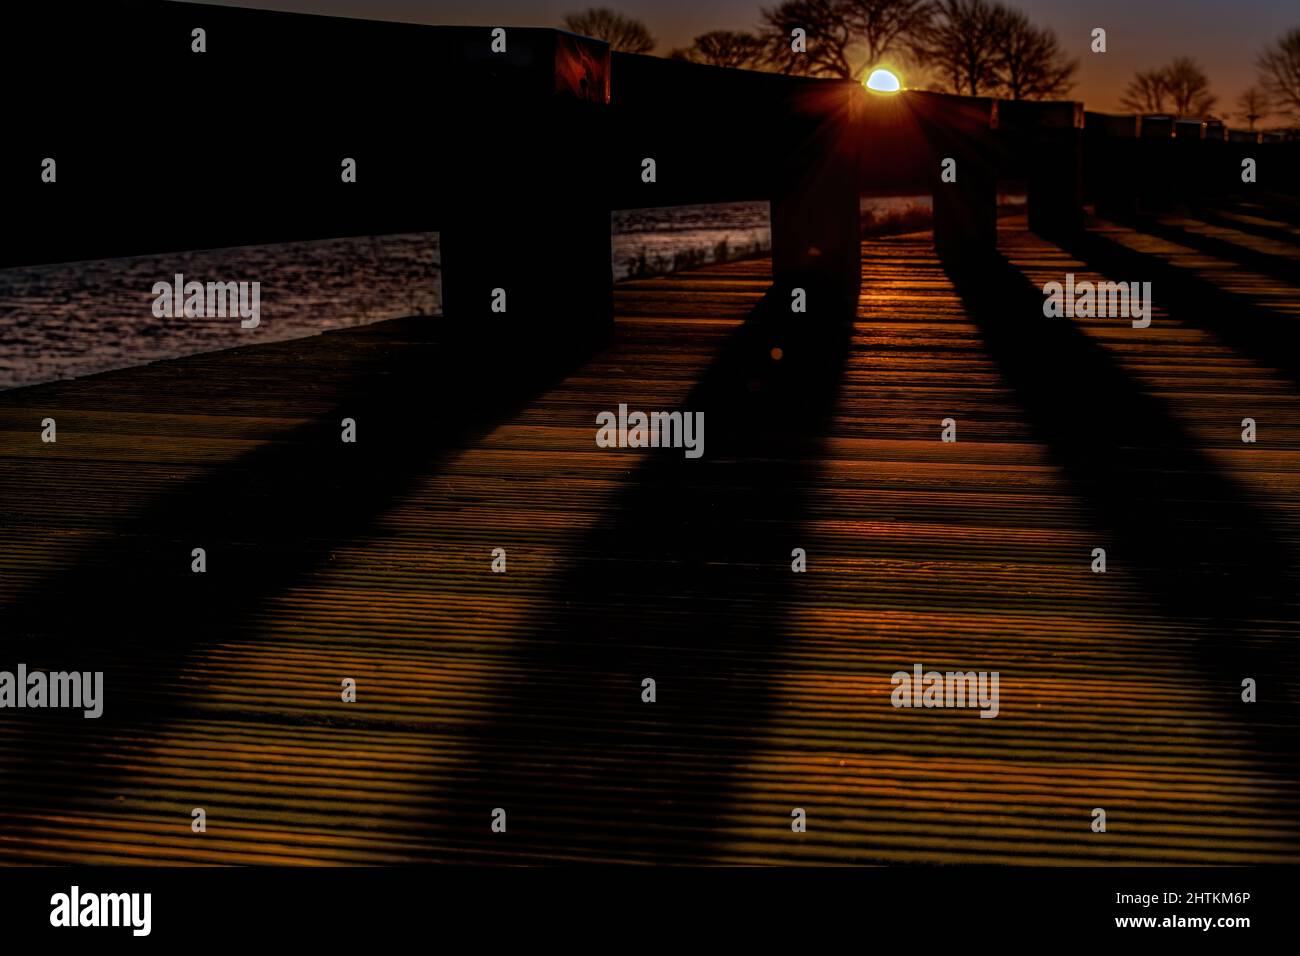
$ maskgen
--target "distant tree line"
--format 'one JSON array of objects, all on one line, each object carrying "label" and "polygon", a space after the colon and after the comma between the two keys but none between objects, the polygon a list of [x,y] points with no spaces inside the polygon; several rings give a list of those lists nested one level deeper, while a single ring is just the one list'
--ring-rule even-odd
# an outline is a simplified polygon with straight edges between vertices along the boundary
[{"label": "distant tree line", "polygon": [[[1077,62],[1066,57],[1053,31],[1035,26],[1024,14],[995,0],[787,0],[774,7],[760,10],[762,25],[758,31],[714,30],[696,37],[689,47],[672,50],[669,56],[718,66],[769,70],[790,74],[862,80],[869,69],[892,57],[929,68],[941,89],[968,94],[1036,98],[1065,94],[1072,86]],[[605,8],[595,8],[564,18],[566,29],[608,41],[616,51],[647,53],[655,46],[648,28],[638,20]],[[795,29],[804,31],[804,50],[793,50],[791,39]]]},{"label": "distant tree line", "polygon": [[592,8],[585,11],[564,16],[563,22],[566,29],[574,33],[606,41],[614,50],[633,53],[649,53],[654,47],[656,41],[646,26],[638,20],[606,8]]},{"label": "distant tree line", "polygon": [[[1079,62],[1066,54],[1053,30],[1037,26],[1022,12],[997,0],[787,0],[774,7],[760,9],[761,26],[757,31],[715,30],[696,36],[689,46],[672,50],[670,57],[711,65],[861,81],[869,70],[883,63],[906,64],[929,78],[930,88],[959,94],[1025,99],[1061,98],[1072,89]],[[1138,71],[1127,86],[1120,103],[1130,111],[1209,118],[1219,104],[1205,73],[1193,59],[1181,55],[1162,67]],[[1256,62],[1260,80],[1237,99],[1235,115],[1252,127],[1274,113],[1300,122],[1300,28],[1295,28],[1264,49]],[[648,28],[636,19],[602,7],[565,17],[566,29],[608,41],[615,50],[649,54],[656,44]],[[795,29],[804,31],[804,50],[793,50],[791,40]]]},{"label": "distant tree line", "polygon": [[[763,25],[757,34],[726,32],[724,37],[707,34],[673,55],[701,62],[717,62],[714,51],[720,46],[732,62],[744,55],[744,66],[794,74],[861,80],[869,69],[888,61],[910,63],[931,74],[935,88],[973,95],[992,95],[1020,99],[1064,95],[1072,86],[1078,63],[1065,55],[1053,31],[1035,26],[1023,13],[994,0],[790,0],[760,12]],[[806,31],[806,53],[792,51],[790,33],[797,28]]]},{"label": "distant tree line", "polygon": [[1124,108],[1137,113],[1172,113],[1179,116],[1200,117],[1210,116],[1218,100],[1209,90],[1209,80],[1196,62],[1188,57],[1178,57],[1165,67],[1137,72],[1128,85],[1120,103]]},{"label": "distant tree line", "polygon": [[1280,113],[1287,115],[1294,121],[1300,122],[1300,26],[1286,32],[1262,52],[1256,64],[1260,72],[1260,88],[1256,88],[1255,93],[1263,99],[1265,106],[1270,105]]},{"label": "distant tree line", "polygon": [[[1255,129],[1260,120],[1273,115],[1300,122],[1300,27],[1287,32],[1262,51],[1255,64],[1259,72],[1258,82],[1241,93],[1236,100],[1236,109],[1226,115],[1245,121],[1250,129]],[[1177,57],[1166,66],[1137,72],[1126,88],[1120,104],[1127,110],[1146,113],[1170,113],[1181,116],[1206,118],[1213,116],[1218,100],[1210,91],[1209,79],[1197,63],[1188,57]]]}]

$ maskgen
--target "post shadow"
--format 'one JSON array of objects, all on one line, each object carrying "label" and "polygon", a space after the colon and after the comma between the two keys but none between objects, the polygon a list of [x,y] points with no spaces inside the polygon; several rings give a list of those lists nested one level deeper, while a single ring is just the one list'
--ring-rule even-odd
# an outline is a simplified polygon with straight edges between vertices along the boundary
[{"label": "post shadow", "polygon": [[1058,243],[1068,254],[1084,262],[1088,269],[1127,281],[1151,281],[1156,302],[1188,322],[1213,334],[1257,363],[1278,370],[1295,384],[1300,386],[1300,328],[1293,318],[1254,301],[1244,295],[1226,290],[1182,267],[1126,247],[1100,234],[1091,232]]},{"label": "post shadow", "polygon": [[1174,243],[1178,244],[1283,281],[1296,281],[1296,277],[1300,272],[1300,260],[1257,250],[1217,237],[1196,232],[1187,228],[1162,222],[1152,217],[1140,216],[1126,223],[1140,232]]},{"label": "post shadow", "polygon": [[1260,209],[1252,203],[1241,198],[1213,203],[1193,203],[1190,207],[1191,214],[1211,224],[1225,226],[1263,238],[1286,242],[1295,242],[1297,237],[1286,225],[1275,226],[1264,223],[1254,223],[1241,221],[1222,214],[1225,210],[1252,216],[1259,213],[1271,220],[1300,227],[1300,205],[1293,199],[1284,200],[1274,194],[1268,194],[1270,200],[1266,209]]},{"label": "post shadow", "polygon": [[[472,731],[469,760],[447,771],[434,823],[439,853],[467,859],[536,859],[582,845],[621,860],[708,861],[716,845],[716,826],[737,796],[735,781],[777,702],[773,694],[789,651],[786,618],[799,601],[801,579],[790,564],[808,508],[806,492],[841,385],[852,327],[789,314],[789,301],[773,289],[732,336],[680,407],[684,413],[704,412],[706,441],[703,458],[688,460],[681,449],[649,449],[552,588],[536,626],[511,641],[511,678],[493,690],[498,710]],[[507,810],[508,837],[498,837],[488,830],[493,808]],[[642,701],[644,678],[656,681],[656,702]],[[778,815],[770,822],[778,832],[790,825]],[[606,403],[614,408],[623,398],[611,392]],[[633,455],[630,449],[608,449],[609,455]]]},{"label": "post shadow", "polygon": [[[1296,715],[1284,682],[1296,672],[1297,648],[1293,638],[1277,640],[1255,626],[1259,620],[1294,629],[1298,589],[1293,567],[1295,554],[1266,515],[1248,501],[1240,487],[1221,475],[1157,399],[1143,392],[1109,354],[1070,321],[1042,316],[1042,292],[999,253],[946,267],[992,358],[1024,407],[1033,433],[1044,442],[1072,488],[1100,520],[1098,544],[1107,547],[1109,560],[1136,571],[1153,599],[1172,620],[1209,625],[1216,638],[1197,640],[1194,664],[1221,703],[1221,717],[1244,729],[1255,746],[1254,760],[1294,778]],[[1241,678],[1252,677],[1273,689],[1251,705],[1240,702]]]},{"label": "post shadow", "polygon": [[[37,804],[47,810],[114,785],[111,772],[86,781],[79,793],[34,787],[26,769],[66,759],[102,729],[135,722],[163,731],[187,712],[188,701],[151,687],[156,680],[174,684],[195,648],[238,638],[263,606],[330,561],[332,551],[368,537],[386,508],[443,467],[461,449],[516,413],[530,398],[579,366],[602,342],[457,331],[434,318],[395,320],[304,340],[251,347],[248,368],[257,373],[277,350],[307,366],[351,378],[331,410],[309,423],[283,431],[237,459],[174,485],[118,526],[73,565],[30,587],[14,604],[0,609],[0,632],[9,666],[24,661],[31,669],[105,671],[105,715],[87,722],[78,711],[41,714],[46,724],[61,723],[63,731],[2,768],[0,788],[7,806]],[[206,396],[238,382],[242,349],[225,354],[232,378],[208,383],[194,376],[176,377],[171,407],[205,406]],[[36,391],[51,390],[57,405],[62,389],[78,388],[83,400],[100,392],[84,380],[8,391],[0,401],[28,404]],[[273,395],[263,395],[258,411],[264,417],[301,417],[300,404],[281,409]],[[301,371],[285,368],[283,392],[316,387]],[[208,572],[191,573],[190,550],[206,547]],[[341,442],[341,420],[346,416],[357,421],[357,443]],[[100,388],[110,396],[115,375],[127,381],[136,369],[101,375]],[[21,735],[21,722],[7,720],[4,732]],[[136,394],[124,382],[121,394]]]}]

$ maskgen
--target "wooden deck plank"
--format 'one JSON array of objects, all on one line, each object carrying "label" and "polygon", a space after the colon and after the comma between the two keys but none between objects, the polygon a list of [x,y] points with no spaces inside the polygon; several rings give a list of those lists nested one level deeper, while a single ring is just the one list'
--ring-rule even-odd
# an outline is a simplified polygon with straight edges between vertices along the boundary
[{"label": "wooden deck plank", "polygon": [[[12,862],[348,863],[451,860],[490,861],[1233,863],[1300,859],[1300,794],[1294,775],[1296,601],[1265,589],[1292,579],[1284,566],[1230,611],[1206,600],[1180,604],[1131,508],[1116,506],[1107,476],[1081,470],[1039,403],[1072,401],[1025,373],[998,327],[977,312],[919,234],[865,242],[861,312],[826,386],[798,377],[802,340],[742,323],[767,286],[762,259],[619,285],[615,334],[589,358],[468,431],[453,429],[464,406],[422,405],[421,361],[442,361],[430,320],[402,320],[308,339],[204,355],[0,394],[0,597],[7,661],[76,666],[61,637],[107,671],[106,716],[93,722],[6,710],[0,719],[0,859]],[[1262,560],[1300,548],[1300,394],[1282,373],[1220,341],[1191,314],[1160,311],[1147,331],[1115,319],[1076,323],[1074,335],[1136,401],[1133,415],[1186,446],[1120,461],[1114,482],[1143,479],[1153,525],[1207,538],[1197,565],[1238,587],[1241,555],[1220,524],[1245,521]],[[686,463],[678,451],[595,448],[595,414],[622,402],[635,409],[707,408],[706,458]],[[892,709],[890,675],[917,662],[934,669],[999,669],[1001,715]],[[1293,285],[1225,270],[1154,239],[1125,233],[1118,240],[1183,263],[1285,311],[1300,301]],[[1032,285],[1088,265],[1010,223],[1001,235],[1005,257]],[[337,417],[358,402],[362,465],[339,460]],[[209,571],[199,588],[186,579],[190,547],[209,547]],[[1271,704],[1238,703],[1241,662]],[[1260,443],[1240,443],[1240,417],[1260,419]],[[339,703],[340,678],[358,680],[359,703]],[[1110,549],[1107,575],[1088,570],[1094,546]],[[809,573],[789,573],[790,548],[807,549]],[[492,807],[508,808],[508,834],[489,832]],[[38,441],[46,414],[60,422],[56,446]],[[641,677],[659,680],[657,704],[639,702]],[[490,574],[490,550],[507,548],[509,573]],[[808,833],[790,832],[791,807],[808,809]],[[207,809],[209,833],[190,833],[191,808]],[[939,442],[940,419],[958,420],[958,443]],[[1088,829],[1096,806],[1107,808],[1108,833]]]}]

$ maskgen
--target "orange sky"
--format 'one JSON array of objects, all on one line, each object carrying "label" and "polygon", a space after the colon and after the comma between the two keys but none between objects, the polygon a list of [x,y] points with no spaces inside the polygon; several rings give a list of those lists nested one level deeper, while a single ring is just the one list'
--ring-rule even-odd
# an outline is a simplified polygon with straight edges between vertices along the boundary
[{"label": "orange sky", "polygon": [[[1205,68],[1220,102],[1219,113],[1234,112],[1237,95],[1255,81],[1254,61],[1259,50],[1289,28],[1300,27],[1300,0],[1003,0],[1027,12],[1037,23],[1055,29],[1064,47],[1081,61],[1073,98],[1082,99],[1089,109],[1119,111],[1119,97],[1134,70],[1160,66],[1179,54],[1191,56]],[[641,18],[659,40],[659,52],[688,44],[693,36],[711,29],[752,29],[758,25],[760,7],[776,5],[777,0],[217,0],[234,5],[428,23],[557,26],[565,13],[595,5],[610,7]],[[1108,53],[1099,56],[1088,51],[1091,29],[1100,26],[1108,30]]]}]

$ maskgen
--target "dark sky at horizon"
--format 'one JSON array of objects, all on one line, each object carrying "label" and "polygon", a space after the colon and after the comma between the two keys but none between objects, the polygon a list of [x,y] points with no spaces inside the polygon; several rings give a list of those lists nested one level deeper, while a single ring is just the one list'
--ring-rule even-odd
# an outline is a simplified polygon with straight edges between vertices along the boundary
[{"label": "dark sky at horizon", "polygon": [[[1081,62],[1072,96],[1096,110],[1118,110],[1121,91],[1136,70],[1158,66],[1181,54],[1191,56],[1203,66],[1219,99],[1219,115],[1235,113],[1237,96],[1256,81],[1254,62],[1260,49],[1289,28],[1300,26],[1300,2],[1294,0],[1004,0],[1026,12],[1036,23],[1054,29],[1066,50]],[[657,53],[688,44],[692,37],[712,29],[752,29],[758,25],[760,7],[773,6],[778,0],[207,0],[228,5],[424,23],[538,26],[558,26],[564,14],[590,6],[606,6],[638,17],[647,24],[658,41]],[[1102,56],[1089,52],[1090,31],[1099,25],[1108,31],[1108,52]]]}]

